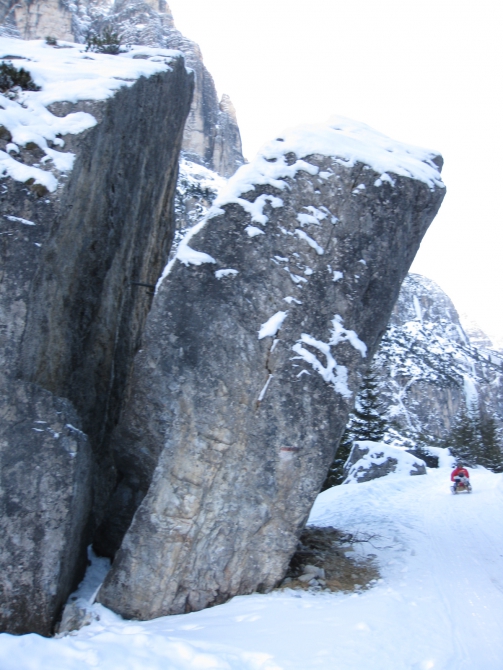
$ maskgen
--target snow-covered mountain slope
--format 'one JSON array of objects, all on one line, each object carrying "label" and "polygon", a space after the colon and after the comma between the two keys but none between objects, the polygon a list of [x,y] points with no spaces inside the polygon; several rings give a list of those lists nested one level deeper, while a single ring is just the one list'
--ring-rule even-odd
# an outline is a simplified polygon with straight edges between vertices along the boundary
[{"label": "snow-covered mountain slope", "polygon": [[238,596],[228,603],[195,613],[161,618],[148,622],[126,621],[98,604],[92,607],[95,620],[77,633],[55,640],[32,635],[18,637],[0,634],[0,665],[3,670],[85,670],[194,670],[205,668],[217,670],[441,670],[500,670],[503,656],[503,584],[502,575],[503,537],[503,477],[482,469],[472,470],[473,494],[453,497],[449,491],[449,458],[441,466],[422,477],[392,476],[354,486],[332,488],[319,496],[310,517],[310,524],[334,526],[357,534],[372,534],[371,542],[361,544],[363,554],[374,554],[382,577],[371,589],[353,593],[314,593],[309,591],[279,590],[267,595]]},{"label": "snow-covered mountain slope", "polygon": [[231,176],[244,161],[235,110],[228,96],[224,94],[219,102],[212,77],[204,65],[201,52],[197,44],[186,38],[176,29],[171,11],[165,0],[59,0],[7,0],[0,5],[0,35],[29,39],[44,39],[49,36],[59,39],[83,44],[89,34],[102,34],[104,30],[110,30],[119,34],[124,45],[142,45],[179,50],[183,52],[188,66],[194,71],[196,83],[192,107],[185,128],[183,148],[191,160],[198,162],[226,177]]},{"label": "snow-covered mountain slope", "polygon": [[433,281],[416,274],[410,274],[405,280],[387,330],[373,362],[379,376],[381,397],[392,427],[388,437],[390,441],[403,442],[399,436],[411,438],[415,442],[433,443],[448,436],[457,413],[468,404],[477,405],[484,416],[493,416],[498,424],[503,423],[503,356],[499,352],[479,346],[470,340],[463,329],[454,306],[448,297]]}]

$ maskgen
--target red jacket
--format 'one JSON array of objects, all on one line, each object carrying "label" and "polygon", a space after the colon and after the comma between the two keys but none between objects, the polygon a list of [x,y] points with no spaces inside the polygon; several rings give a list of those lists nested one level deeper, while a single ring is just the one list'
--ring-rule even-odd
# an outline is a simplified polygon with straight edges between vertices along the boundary
[{"label": "red jacket", "polygon": [[451,481],[454,481],[455,476],[463,476],[469,479],[469,473],[467,469],[462,467],[457,466],[452,472],[451,475]]}]

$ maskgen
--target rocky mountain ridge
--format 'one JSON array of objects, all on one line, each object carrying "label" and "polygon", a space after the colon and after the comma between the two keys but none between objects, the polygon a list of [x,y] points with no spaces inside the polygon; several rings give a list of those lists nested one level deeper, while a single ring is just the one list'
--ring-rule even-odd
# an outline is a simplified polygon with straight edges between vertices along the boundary
[{"label": "rocky mountain ridge", "polygon": [[391,425],[388,441],[405,444],[403,437],[415,443],[436,445],[447,439],[457,417],[462,409],[474,404],[486,416],[494,417],[499,426],[503,426],[503,355],[498,351],[479,344],[490,342],[477,331],[477,340],[471,341],[463,329],[457,312],[451,300],[433,281],[417,274],[410,274],[404,281],[388,327],[373,363],[379,379],[380,395],[387,418]]},{"label": "rocky mountain ridge", "polygon": [[49,36],[62,40],[83,44],[90,33],[101,34],[107,29],[119,33],[124,45],[132,44],[179,50],[184,54],[187,65],[195,72],[195,90],[190,112],[184,129],[183,150],[189,160],[199,163],[225,177],[231,176],[244,161],[235,110],[229,97],[224,94],[219,102],[213,79],[204,65],[202,55],[198,45],[186,38],[176,29],[171,11],[165,0],[57,0],[6,0],[0,7],[0,34],[27,39],[44,39]]}]

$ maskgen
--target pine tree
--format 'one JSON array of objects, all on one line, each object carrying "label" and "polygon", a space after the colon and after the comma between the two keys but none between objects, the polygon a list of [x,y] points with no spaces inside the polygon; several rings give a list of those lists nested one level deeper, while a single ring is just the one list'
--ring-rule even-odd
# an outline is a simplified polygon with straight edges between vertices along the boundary
[{"label": "pine tree", "polygon": [[342,483],[344,479],[343,469],[355,441],[361,440],[382,441],[388,426],[383,414],[383,409],[379,397],[378,379],[374,371],[370,367],[362,378],[362,386],[356,400],[354,411],[350,414],[348,423],[342,437],[334,460],[330,467],[327,477],[322,487],[322,491]]},{"label": "pine tree", "polygon": [[467,466],[472,467],[476,465],[476,456],[481,438],[480,433],[480,427],[478,424],[478,409],[468,408],[463,404],[458,412],[445,445],[449,448],[451,453],[457,460]]},{"label": "pine tree", "polygon": [[481,440],[481,448],[477,456],[477,463],[494,472],[503,472],[503,457],[501,433],[498,429],[495,421],[492,416],[487,416],[481,420],[480,424]]},{"label": "pine tree", "polygon": [[379,397],[378,380],[374,371],[370,367],[363,377],[362,384],[348,428],[353,436],[353,441],[360,440],[368,440],[377,442],[382,440],[387,428],[387,423],[383,415],[383,409]]},{"label": "pine tree", "polygon": [[482,417],[479,407],[472,405],[468,406],[463,405],[459,411],[445,444],[458,461],[472,467],[480,465],[495,472],[503,472],[503,456],[501,435],[492,416]]}]

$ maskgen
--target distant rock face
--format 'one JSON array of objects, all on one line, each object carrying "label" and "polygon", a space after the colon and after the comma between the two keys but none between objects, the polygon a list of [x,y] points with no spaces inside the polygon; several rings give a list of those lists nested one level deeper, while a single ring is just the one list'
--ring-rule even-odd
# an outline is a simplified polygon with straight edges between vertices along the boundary
[{"label": "distant rock face", "polygon": [[468,337],[471,344],[476,347],[481,347],[487,349],[497,349],[487,334],[482,330],[478,324],[465,314],[459,314],[459,318],[462,325],[463,329]]},{"label": "distant rock face", "polygon": [[170,9],[165,0],[78,0],[74,3],[70,0],[25,0],[19,1],[5,0],[0,9],[0,31],[11,36],[18,36],[24,39],[43,39],[49,35],[58,39],[84,43],[90,30],[99,33],[106,27],[121,34],[123,43],[175,49],[183,52],[188,66],[195,71],[195,90],[190,113],[187,119],[182,147],[188,159],[199,163],[225,177],[229,177],[244,163],[240,135],[234,108],[228,96],[224,95],[219,103],[212,77],[204,65],[198,45],[184,37],[175,27]]},{"label": "distant rock face", "polygon": [[444,194],[434,154],[423,152],[404,170],[398,145],[366,128],[335,121],[333,125],[303,129],[274,141],[255,162],[237,172],[216,202],[207,221],[195,227],[180,246],[152,305],[141,352],[137,355],[130,393],[113,441],[121,481],[111,507],[108,529],[112,553],[123,533],[127,531],[98,600],[125,617],[143,619],[200,609],[238,594],[270,589],[283,577],[314,500],[320,490],[360,382],[361,370],[373,355],[384,332],[401,283]]},{"label": "distant rock face", "polygon": [[354,443],[347,461],[344,467],[346,478],[343,484],[366,482],[392,474],[413,475],[426,475],[426,464],[420,459],[415,457],[404,450],[381,443],[368,441],[359,441]]},{"label": "distant rock face", "polygon": [[503,420],[503,388],[500,381],[503,370],[503,358],[500,353],[480,345],[483,341],[479,332],[479,345],[469,339],[462,327],[456,309],[446,294],[431,280],[416,274],[410,274],[404,281],[387,330],[374,361],[380,380],[381,399],[392,427],[389,440],[405,445],[408,440],[435,443],[448,435],[460,407],[474,401],[485,414],[493,416],[501,424]]},{"label": "distant rock face", "polygon": [[[167,257],[174,230],[173,201],[183,129],[194,84],[180,56],[142,48],[141,60],[121,58],[106,65],[128,75],[128,86],[101,74],[99,54],[91,61],[83,59],[79,49],[62,50],[4,38],[0,40],[0,54],[31,58],[22,65],[46,76],[41,92],[21,93],[16,100],[0,96],[2,187],[0,202],[2,270],[0,285],[0,452],[1,470],[0,627],[3,632],[50,634],[62,605],[84,571],[86,545],[116,478],[107,440],[116,421],[133,359],[152,298],[142,284],[155,285]],[[57,94],[66,88],[59,83],[65,72],[69,81],[76,81],[84,67],[83,82],[99,81],[97,88],[111,87],[107,100],[92,101],[83,88],[76,103],[54,101],[51,74],[58,78]]]},{"label": "distant rock face", "polygon": [[47,36],[54,35],[63,40],[73,41],[73,15],[70,8],[70,2],[61,2],[61,0],[36,0],[32,2],[18,2],[14,0],[5,0],[0,6],[0,22],[6,30],[2,31],[9,36],[20,37],[24,39],[43,39]]}]

